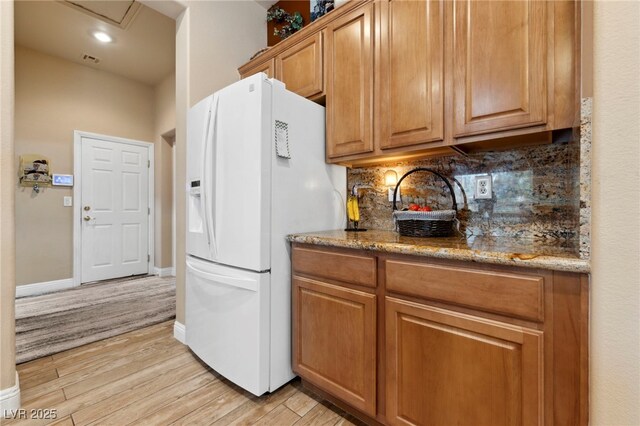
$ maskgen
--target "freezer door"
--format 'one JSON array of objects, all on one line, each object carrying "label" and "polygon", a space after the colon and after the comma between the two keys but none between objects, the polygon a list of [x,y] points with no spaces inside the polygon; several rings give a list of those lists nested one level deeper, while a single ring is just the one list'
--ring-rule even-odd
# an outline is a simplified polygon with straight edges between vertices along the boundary
[{"label": "freezer door", "polygon": [[188,257],[187,262],[186,287],[186,317],[185,321],[186,343],[199,358],[216,371],[237,385],[258,396],[263,394],[269,390],[269,273],[257,273],[235,269]]},{"label": "freezer door", "polygon": [[214,147],[208,155],[212,155],[212,178],[206,180],[212,191],[211,209],[212,215],[205,223],[209,225],[214,246],[212,259],[217,263],[257,271],[265,271],[270,269],[269,245],[271,208],[270,203],[270,185],[271,173],[270,150],[271,82],[261,73],[235,83],[218,92],[216,115],[213,120]]}]

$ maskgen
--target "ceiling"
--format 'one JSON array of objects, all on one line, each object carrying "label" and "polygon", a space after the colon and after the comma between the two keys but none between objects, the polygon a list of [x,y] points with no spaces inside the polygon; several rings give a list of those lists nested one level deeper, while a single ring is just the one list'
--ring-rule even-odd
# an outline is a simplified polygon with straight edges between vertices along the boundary
[{"label": "ceiling", "polygon": [[273,5],[279,1],[277,0],[255,0],[256,2],[266,9],[268,9]]},{"label": "ceiling", "polygon": [[[15,1],[15,40],[16,44],[36,50],[74,62],[117,74],[150,85],[156,85],[175,70],[175,21],[146,6],[134,1],[96,1],[86,0],[50,1]],[[112,43],[101,43],[92,36],[94,31],[104,31],[114,39]],[[84,54],[99,58],[98,64],[81,59]]]}]

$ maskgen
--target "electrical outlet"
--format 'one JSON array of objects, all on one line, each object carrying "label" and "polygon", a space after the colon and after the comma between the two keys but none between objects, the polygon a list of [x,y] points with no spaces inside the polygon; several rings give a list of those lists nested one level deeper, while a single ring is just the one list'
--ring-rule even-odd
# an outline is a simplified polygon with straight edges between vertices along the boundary
[{"label": "electrical outlet", "polygon": [[492,177],[489,173],[489,175],[477,176],[475,178],[475,190],[474,199],[492,199]]},{"label": "electrical outlet", "polygon": [[71,207],[72,205],[72,197],[70,196],[64,196],[63,199],[63,206],[67,207]]},{"label": "electrical outlet", "polygon": [[[391,188],[388,188],[388,200],[389,202],[393,202],[393,199],[395,187]],[[399,187],[398,190],[396,197],[396,202],[400,202],[401,193],[401,189]]]}]

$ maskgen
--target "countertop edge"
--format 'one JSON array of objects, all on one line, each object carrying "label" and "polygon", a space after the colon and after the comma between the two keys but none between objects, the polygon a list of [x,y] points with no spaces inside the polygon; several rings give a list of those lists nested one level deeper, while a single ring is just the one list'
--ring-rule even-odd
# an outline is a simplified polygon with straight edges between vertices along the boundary
[{"label": "countertop edge", "polygon": [[546,255],[540,255],[524,259],[517,257],[512,253],[490,252],[465,249],[452,249],[423,246],[410,246],[392,243],[387,243],[344,241],[328,238],[306,235],[291,234],[287,236],[288,242],[331,247],[354,249],[419,256],[479,263],[551,270],[561,272],[590,273],[590,260]]}]

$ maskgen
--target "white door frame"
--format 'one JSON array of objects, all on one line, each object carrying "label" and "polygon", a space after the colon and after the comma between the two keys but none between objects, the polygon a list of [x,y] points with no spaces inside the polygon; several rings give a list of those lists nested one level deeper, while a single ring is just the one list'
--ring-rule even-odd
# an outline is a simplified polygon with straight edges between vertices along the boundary
[{"label": "white door frame", "polygon": [[176,210],[177,190],[176,167],[176,138],[174,133],[172,144],[171,146],[172,162],[172,268],[173,276],[176,276],[176,241],[177,243],[176,234]]},{"label": "white door frame", "polygon": [[97,139],[108,142],[114,142],[148,148],[148,158],[150,162],[149,169],[149,189],[148,194],[150,211],[148,224],[149,228],[148,235],[149,235],[148,248],[150,259],[148,263],[148,273],[153,275],[155,262],[154,249],[154,217],[155,213],[154,208],[154,143],[117,137],[76,130],[74,132],[74,179],[73,196],[74,200],[73,215],[73,280],[74,286],[81,286],[82,264],[82,229],[81,225],[82,215],[81,183],[82,169],[82,137]]}]

